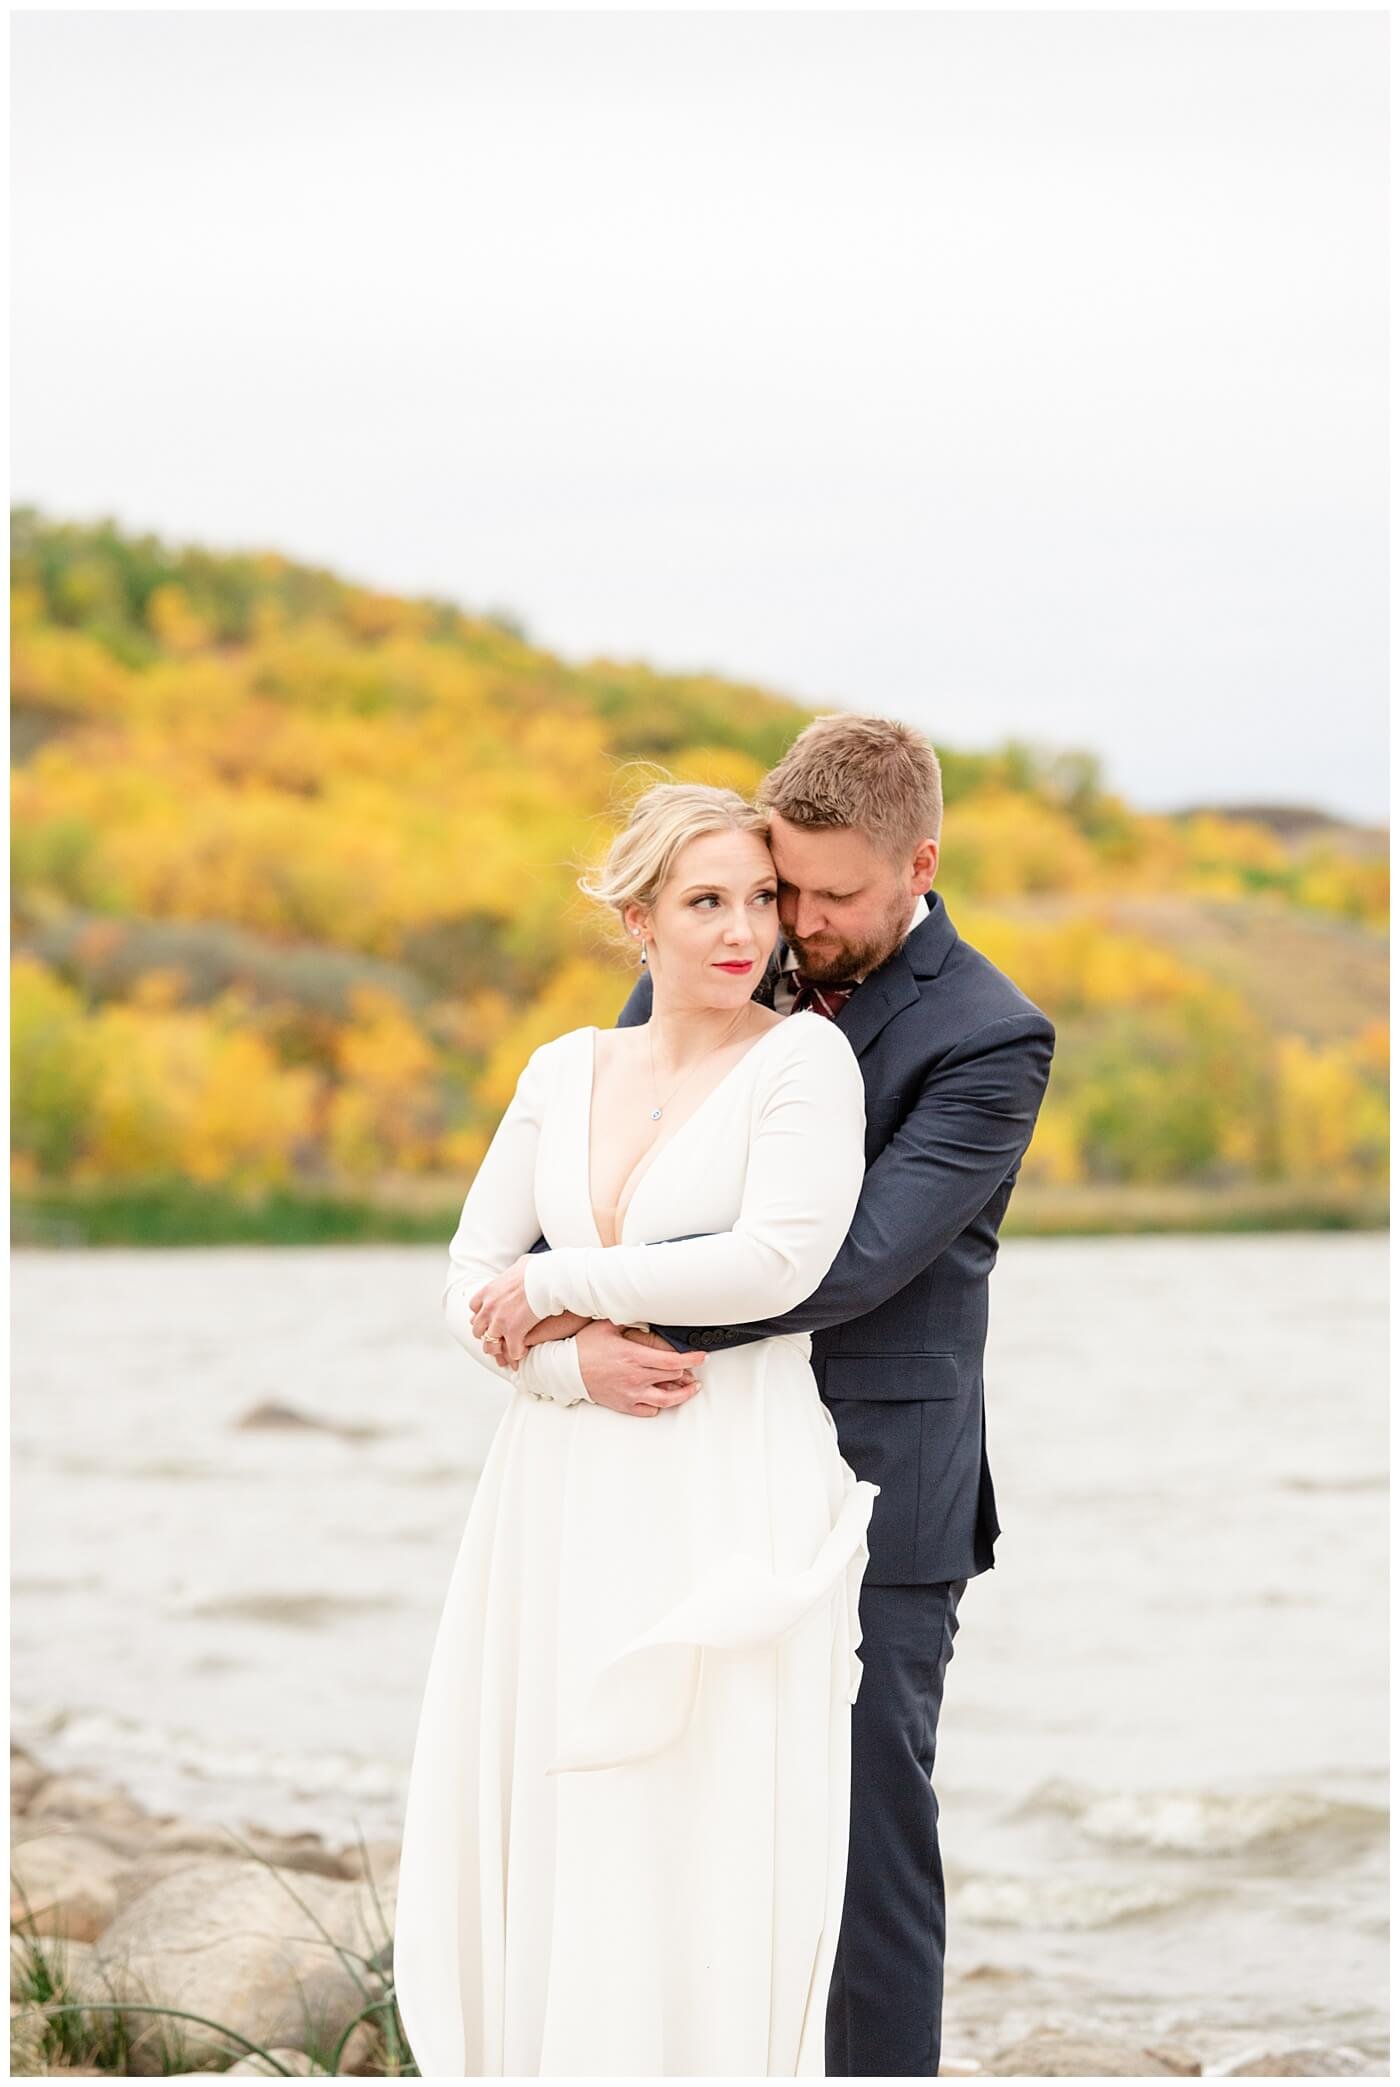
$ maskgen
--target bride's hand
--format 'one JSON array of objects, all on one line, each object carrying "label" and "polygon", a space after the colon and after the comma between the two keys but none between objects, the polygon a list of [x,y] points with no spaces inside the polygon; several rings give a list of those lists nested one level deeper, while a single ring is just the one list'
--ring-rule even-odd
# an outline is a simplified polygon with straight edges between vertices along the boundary
[{"label": "bride's hand", "polygon": [[495,1360],[504,1363],[518,1363],[525,1354],[525,1336],[539,1321],[529,1302],[524,1290],[524,1272],[529,1256],[521,1256],[511,1267],[492,1279],[468,1300],[473,1313],[472,1332],[492,1353]]}]

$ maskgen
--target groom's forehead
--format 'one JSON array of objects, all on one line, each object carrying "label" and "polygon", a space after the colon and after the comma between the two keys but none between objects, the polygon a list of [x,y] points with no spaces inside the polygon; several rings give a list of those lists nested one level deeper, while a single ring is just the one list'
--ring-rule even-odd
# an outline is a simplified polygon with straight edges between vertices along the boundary
[{"label": "groom's forehead", "polygon": [[800,828],[785,824],[780,829],[776,820],[770,829],[770,847],[780,879],[792,886],[819,895],[846,888],[853,877],[863,877],[869,873],[871,849],[867,837],[854,828]]}]

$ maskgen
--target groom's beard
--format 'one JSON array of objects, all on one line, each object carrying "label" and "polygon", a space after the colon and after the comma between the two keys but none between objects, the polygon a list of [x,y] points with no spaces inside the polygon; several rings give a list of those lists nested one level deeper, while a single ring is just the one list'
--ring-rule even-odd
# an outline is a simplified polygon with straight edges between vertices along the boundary
[{"label": "groom's beard", "polygon": [[821,938],[814,944],[804,943],[784,929],[785,938],[796,955],[803,974],[817,982],[828,982],[868,974],[882,964],[904,940],[912,902],[901,896],[895,901],[881,926],[874,936],[858,941],[827,941]]}]

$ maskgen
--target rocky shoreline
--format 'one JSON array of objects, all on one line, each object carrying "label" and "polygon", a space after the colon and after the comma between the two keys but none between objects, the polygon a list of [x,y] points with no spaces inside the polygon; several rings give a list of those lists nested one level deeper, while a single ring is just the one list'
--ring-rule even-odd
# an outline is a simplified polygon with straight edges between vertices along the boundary
[{"label": "rocky shoreline", "polygon": [[[367,1842],[335,1848],[313,1833],[283,1836],[251,1829],[244,1835],[144,1809],[125,1792],[96,1778],[48,1771],[27,1749],[11,1742],[11,2074],[18,2076],[246,2075],[417,2076],[393,2002],[391,1950],[399,1852],[396,1842]],[[1184,2048],[1140,2049],[1092,2035],[1040,2027],[961,2076],[1157,2077],[1202,2075],[1202,2060]],[[1240,2057],[1227,2076],[1323,2077],[1368,2071],[1359,2052],[1279,2047]]]},{"label": "rocky shoreline", "polygon": [[28,1751],[11,1743],[11,2062],[13,2074],[308,2074],[399,2076],[415,2073],[392,2002],[390,1954],[399,1852],[396,1842],[334,1848],[314,1834],[231,1833],[197,1821],[147,1812],[124,1792],[85,1775],[51,1774]]}]

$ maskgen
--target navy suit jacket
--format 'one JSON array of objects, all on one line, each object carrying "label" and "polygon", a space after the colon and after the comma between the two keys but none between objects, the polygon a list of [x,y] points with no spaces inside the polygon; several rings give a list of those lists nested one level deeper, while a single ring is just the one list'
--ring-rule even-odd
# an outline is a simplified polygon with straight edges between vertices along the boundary
[{"label": "navy suit jacket", "polygon": [[[811,1333],[813,1373],[834,1419],[842,1454],[858,1476],[880,1486],[869,1533],[871,1584],[921,1584],[971,1577],[991,1567],[999,1525],[987,1453],[983,1382],[989,1276],[997,1254],[998,1233],[1048,1080],[1056,1033],[1050,1021],[1007,977],[958,935],[940,895],[930,891],[928,914],[850,997],[836,1020],[859,1058],[866,1086],[866,1177],[850,1230],[827,1275],[810,1297],[778,1318],[724,1327],[654,1327],[680,1348],[718,1350],[778,1334]],[[651,980],[644,972],[623,1008],[617,1026],[640,1025],[650,1014]],[[753,997],[771,1006],[786,944],[780,939]]]}]

